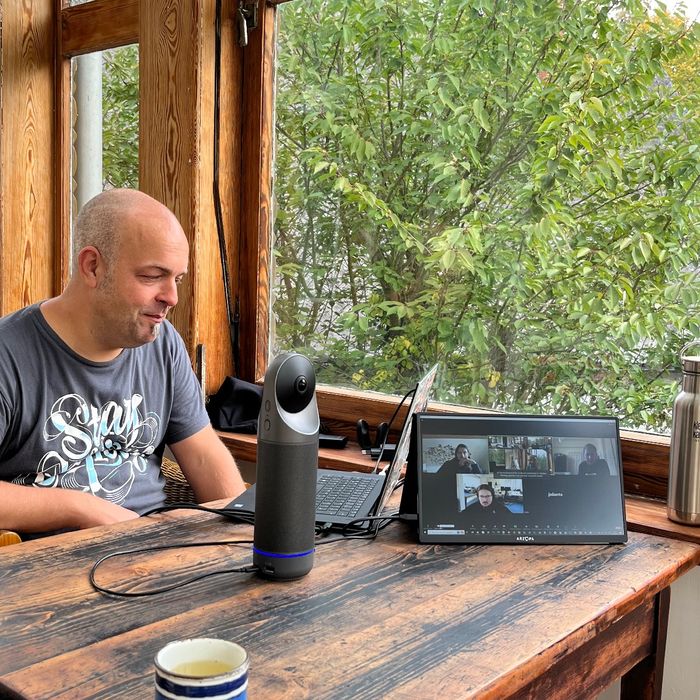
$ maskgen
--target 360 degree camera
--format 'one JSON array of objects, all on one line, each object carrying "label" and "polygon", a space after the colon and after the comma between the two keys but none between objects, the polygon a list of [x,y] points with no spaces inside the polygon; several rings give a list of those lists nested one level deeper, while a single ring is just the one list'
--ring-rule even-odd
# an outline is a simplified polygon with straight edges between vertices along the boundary
[{"label": "360 degree camera", "polygon": [[314,558],[316,480],[318,461],[319,416],[315,395],[315,374],[312,364],[305,356],[295,353],[286,353],[275,358],[266,372],[258,424],[256,493],[253,561],[259,568],[260,574],[268,578],[291,579],[303,576],[312,569]]}]

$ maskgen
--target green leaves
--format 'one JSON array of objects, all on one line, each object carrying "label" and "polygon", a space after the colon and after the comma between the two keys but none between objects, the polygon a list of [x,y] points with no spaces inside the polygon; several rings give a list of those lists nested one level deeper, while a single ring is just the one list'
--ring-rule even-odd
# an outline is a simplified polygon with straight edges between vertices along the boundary
[{"label": "green leaves", "polygon": [[475,117],[482,129],[483,129],[487,132],[491,132],[491,126],[482,101],[478,97],[472,101],[472,109]]},{"label": "green leaves", "polygon": [[321,380],[355,379],[365,387],[394,390],[416,365],[438,360],[444,365],[442,399],[514,410],[616,412],[629,424],[664,428],[670,419],[668,370],[676,367],[681,342],[700,331],[699,263],[700,249],[700,70],[696,70],[700,33],[661,13],[650,21],[639,2],[624,2],[616,14],[600,1],[511,3],[506,8],[474,0],[406,0],[400,3],[315,1],[282,4],[277,93],[276,252],[275,312],[279,346],[304,348],[333,359]]},{"label": "green leaves", "polygon": [[138,154],[139,106],[138,46],[131,45],[103,52],[103,125],[103,179],[105,184],[114,187],[125,187],[138,188],[139,159]]}]

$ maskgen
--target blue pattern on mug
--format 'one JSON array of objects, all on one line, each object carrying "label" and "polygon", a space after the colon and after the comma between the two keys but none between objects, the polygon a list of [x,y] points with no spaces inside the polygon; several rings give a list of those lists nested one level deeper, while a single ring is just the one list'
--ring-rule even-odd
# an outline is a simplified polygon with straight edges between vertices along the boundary
[{"label": "blue pattern on mug", "polygon": [[170,642],[157,653],[155,659],[155,700],[187,700],[191,699],[232,700],[247,700],[248,674],[249,663],[246,650],[234,642],[212,638],[196,638]]},{"label": "blue pattern on mug", "polygon": [[219,700],[247,700],[247,673],[234,681],[211,686],[189,687],[174,683],[156,674],[156,700],[170,700],[184,698],[206,698],[215,697]]}]

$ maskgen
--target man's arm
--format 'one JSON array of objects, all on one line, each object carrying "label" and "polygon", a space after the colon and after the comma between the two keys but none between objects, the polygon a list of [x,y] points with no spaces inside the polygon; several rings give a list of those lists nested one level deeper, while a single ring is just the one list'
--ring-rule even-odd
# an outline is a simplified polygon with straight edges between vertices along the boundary
[{"label": "man's arm", "polygon": [[0,482],[0,528],[30,533],[48,532],[65,529],[83,529],[99,525],[115,523],[139,517],[137,513],[90,494],[70,489],[58,488],[40,488],[4,482]]},{"label": "man's arm", "polygon": [[245,485],[239,471],[231,454],[216,434],[210,424],[193,435],[169,446],[183,473],[194,492],[199,503],[225,498],[234,498],[245,490]]}]

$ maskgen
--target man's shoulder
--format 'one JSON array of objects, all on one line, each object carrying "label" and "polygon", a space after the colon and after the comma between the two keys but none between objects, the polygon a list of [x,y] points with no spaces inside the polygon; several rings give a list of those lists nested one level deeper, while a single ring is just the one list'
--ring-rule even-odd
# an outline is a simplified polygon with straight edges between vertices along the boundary
[{"label": "man's shoulder", "polygon": [[31,305],[10,313],[0,318],[0,346],[9,347],[22,340],[29,329],[34,329],[36,316],[40,312],[38,311],[39,303]]},{"label": "man's shoulder", "polygon": [[24,324],[32,320],[38,311],[39,307],[39,303],[35,303],[28,306],[23,307],[4,316],[0,317],[0,327],[7,328],[20,324]]}]

